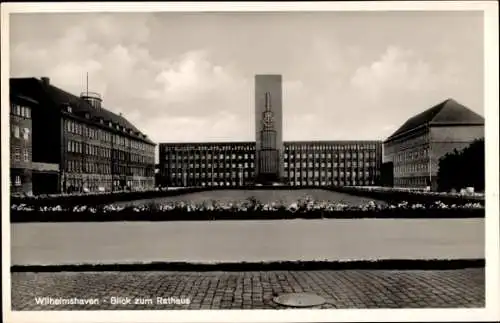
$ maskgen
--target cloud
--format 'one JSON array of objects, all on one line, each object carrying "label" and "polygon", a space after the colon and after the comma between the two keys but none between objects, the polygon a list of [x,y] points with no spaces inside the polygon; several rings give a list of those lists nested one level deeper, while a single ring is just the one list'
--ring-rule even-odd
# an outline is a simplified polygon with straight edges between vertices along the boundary
[{"label": "cloud", "polygon": [[380,97],[389,92],[401,91],[410,92],[417,92],[426,90],[434,85],[434,75],[432,75],[429,65],[417,57],[414,52],[394,46],[389,46],[379,59],[366,66],[362,66],[357,69],[351,79],[351,84],[364,94],[369,96],[372,99],[380,99]]},{"label": "cloud", "polygon": [[[121,113],[135,123],[154,140],[183,139],[187,128],[200,130],[191,132],[195,135],[222,137],[232,135],[238,137],[237,131],[242,129],[237,126],[233,129],[229,126],[242,119],[249,110],[250,87],[247,80],[232,73],[225,67],[212,63],[209,52],[205,50],[192,50],[176,57],[169,56],[153,59],[145,43],[150,33],[142,19],[134,19],[121,24],[116,23],[117,18],[107,15],[93,19],[90,23],[76,25],[70,28],[53,42],[43,44],[32,42],[14,43],[12,51],[14,59],[12,65],[13,76],[49,76],[53,84],[77,95],[86,89],[86,73],[89,73],[89,90],[99,92],[103,95],[105,108]],[[188,125],[184,120],[191,120],[194,124]],[[201,123],[201,117],[209,117]],[[246,109],[239,108],[246,105]]]},{"label": "cloud", "polygon": [[[12,15],[11,72],[12,77],[29,76],[49,76],[53,84],[77,95],[86,89],[86,73],[89,73],[89,90],[103,94],[105,107],[126,117],[154,141],[254,140],[254,74],[278,73],[283,75],[284,140],[383,139],[411,116],[450,96],[481,113],[482,107],[482,49],[476,35],[483,25],[457,24],[447,30],[440,15],[432,22],[427,14],[407,20],[401,25],[401,14],[385,13],[378,18],[371,12],[369,21],[350,13],[349,19],[332,19],[328,13],[310,14],[302,20],[300,14],[258,15],[162,14],[113,14]],[[457,37],[457,30],[461,28],[474,30]],[[419,35],[408,42],[408,32]],[[371,29],[370,38],[366,40],[365,28]],[[407,29],[400,31],[394,29],[395,24]],[[388,41],[386,30],[391,30]],[[418,28],[424,23],[427,28]]]}]

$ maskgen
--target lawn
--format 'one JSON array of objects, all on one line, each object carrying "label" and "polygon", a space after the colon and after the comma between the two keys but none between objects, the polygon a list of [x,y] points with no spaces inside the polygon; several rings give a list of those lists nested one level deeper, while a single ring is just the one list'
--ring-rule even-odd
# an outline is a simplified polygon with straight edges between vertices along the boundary
[{"label": "lawn", "polygon": [[[224,203],[242,201],[254,196],[259,201],[263,203],[279,202],[280,201],[288,205],[299,200],[308,197],[317,200],[338,202],[354,206],[365,204],[373,199],[371,199],[318,189],[306,189],[302,190],[218,190],[194,193],[177,196],[152,199],[122,202],[116,203],[120,205],[136,205],[154,203],[162,203],[174,201],[183,201],[197,203],[201,203],[204,201],[216,200]],[[381,204],[386,203],[382,201],[374,201]]]}]

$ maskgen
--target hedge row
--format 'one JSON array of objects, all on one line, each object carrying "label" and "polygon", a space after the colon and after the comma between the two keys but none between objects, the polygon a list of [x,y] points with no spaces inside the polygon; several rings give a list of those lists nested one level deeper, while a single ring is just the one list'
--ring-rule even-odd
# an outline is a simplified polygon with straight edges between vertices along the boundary
[{"label": "hedge row", "polygon": [[159,211],[137,212],[126,210],[118,212],[102,213],[60,211],[11,211],[11,222],[15,223],[24,222],[101,222],[124,221],[196,221],[219,220],[275,220],[298,219],[351,219],[374,218],[392,218],[396,219],[413,218],[431,219],[442,218],[484,218],[485,214],[485,209],[432,209],[428,210],[414,209],[394,209],[379,211],[375,210],[365,211],[358,210],[338,211],[316,211],[300,212],[278,211],[249,211],[245,212],[223,211],[208,211],[198,212],[176,211]]},{"label": "hedge row", "polygon": [[33,197],[25,196],[11,196],[11,204],[26,204],[35,207],[40,207],[47,206],[47,207],[60,206],[66,208],[76,205],[99,206],[124,201],[130,201],[175,196],[199,192],[208,190],[205,188],[180,188],[182,189],[170,190],[140,191],[136,192],[119,192],[97,193],[92,193],[73,195],[62,195],[34,196]]},{"label": "hedge row", "polygon": [[427,204],[439,201],[445,204],[451,205],[454,204],[480,203],[484,205],[484,197],[451,195],[430,194],[406,191],[388,191],[366,190],[348,187],[331,187],[325,189],[330,191],[368,198],[384,201],[390,204],[396,204],[402,201],[406,201],[411,204]]},{"label": "hedge row", "polygon": [[363,197],[370,198],[387,202],[391,204],[396,204],[402,201],[406,201],[412,204],[427,204],[439,201],[449,205],[458,204],[474,203],[479,202],[484,205],[484,199],[466,196],[451,196],[418,194],[410,192],[392,191],[374,191],[362,190],[350,187],[318,187],[272,186],[243,186],[245,187],[227,188],[200,187],[194,188],[183,188],[175,190],[161,190],[138,192],[124,192],[93,194],[69,195],[62,195],[38,197],[27,197],[11,196],[11,204],[26,204],[36,207],[48,206],[48,207],[60,205],[61,207],[66,208],[76,205],[99,206],[124,201],[128,201],[159,198],[163,197],[178,196],[191,193],[216,190],[287,190],[320,189]]}]

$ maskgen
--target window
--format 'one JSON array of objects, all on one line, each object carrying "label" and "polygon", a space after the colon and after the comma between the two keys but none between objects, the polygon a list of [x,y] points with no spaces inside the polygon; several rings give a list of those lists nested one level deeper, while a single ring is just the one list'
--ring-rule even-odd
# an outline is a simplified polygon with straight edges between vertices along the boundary
[{"label": "window", "polygon": [[21,177],[18,175],[15,176],[15,181],[14,185],[16,186],[20,186],[21,184]]},{"label": "window", "polygon": [[15,138],[19,138],[20,136],[20,130],[19,126],[14,126],[13,129],[13,134]]},{"label": "window", "polygon": [[25,162],[29,162],[29,152],[30,151],[26,150],[24,152],[24,160]]},{"label": "window", "polygon": [[16,161],[20,161],[21,156],[20,149],[21,148],[15,148],[14,156]]},{"label": "window", "polygon": [[23,128],[23,139],[27,141],[29,140],[30,129],[28,128]]}]

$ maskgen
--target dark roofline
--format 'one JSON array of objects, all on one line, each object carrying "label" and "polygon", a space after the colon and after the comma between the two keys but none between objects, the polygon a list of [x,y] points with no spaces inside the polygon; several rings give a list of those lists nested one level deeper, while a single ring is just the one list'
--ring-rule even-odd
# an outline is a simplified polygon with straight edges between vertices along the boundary
[{"label": "dark roofline", "polygon": [[385,144],[401,138],[408,134],[412,132],[415,132],[419,130],[424,127],[431,127],[435,126],[439,127],[448,126],[484,126],[484,123],[477,122],[430,122],[408,130],[398,134],[392,137],[389,137],[385,140],[382,142]]},{"label": "dark roofline", "polygon": [[308,140],[310,141],[304,140],[301,140],[297,141],[283,141],[283,143],[290,144],[347,144],[368,143],[372,143],[370,144],[377,143],[382,143],[382,140]]},{"label": "dark roofline", "polygon": [[[283,141],[283,144],[381,144],[384,142],[381,140],[324,140],[320,141]],[[157,145],[164,146],[176,146],[199,145],[234,145],[249,144],[253,145],[256,144],[256,141],[228,141],[226,142],[161,142]]]},{"label": "dark roofline", "polygon": [[[101,127],[109,131],[110,129],[114,132],[133,139],[152,145],[156,146],[156,143],[149,139],[143,132],[138,129],[129,121],[125,117],[118,115],[107,109],[102,107],[96,109],[89,104],[86,100],[63,89],[50,83],[46,83],[43,78],[39,79],[35,77],[21,77],[19,78],[10,78],[10,81],[19,81],[36,82],[44,94],[57,108],[61,112],[65,115],[79,120],[83,120],[87,123]],[[68,98],[70,102],[58,102],[54,95],[57,96],[57,92]],[[78,111],[75,111],[71,113],[60,109],[63,104],[67,104]],[[122,128],[133,131],[134,133],[119,131],[113,126],[117,124]],[[91,117],[89,120],[78,115],[80,111],[82,114],[89,113]],[[102,119],[106,122],[102,125],[98,120]],[[113,127],[107,124],[112,121]],[[22,90],[22,82],[20,87]],[[55,93],[50,91],[56,91]],[[74,106],[75,102],[77,106]]]},{"label": "dark roofline", "polygon": [[[481,122],[466,121],[462,122],[453,121],[449,122],[435,122],[434,119],[445,109],[451,106],[457,106],[472,112],[473,114],[478,114],[458,102],[452,98],[448,98],[427,109],[407,119],[400,127],[384,140],[384,143],[397,139],[421,128],[436,125],[477,125],[484,124],[484,120]],[[480,114],[479,116],[485,119]]]},{"label": "dark roofline", "polygon": [[[104,125],[106,129],[113,129],[113,131],[117,133],[124,134],[129,137],[139,140],[146,143],[156,145],[155,143],[148,139],[146,135],[138,129],[124,117],[113,112],[101,106],[97,111],[102,110],[110,115],[115,117],[118,120],[106,119],[101,116],[91,113],[97,110],[89,104],[86,100],[82,98],[64,90],[54,85],[48,85],[54,88],[75,99],[79,103],[86,107],[89,111],[83,111],[86,113],[90,113],[92,119],[84,119],[90,121],[90,123],[95,125],[97,124],[102,125],[98,122],[95,122],[92,117],[97,119],[101,119],[101,118],[105,121]],[[131,134],[128,132],[124,132],[118,131],[115,127],[106,126],[106,121],[110,121],[114,124],[118,124],[120,127],[131,130],[135,133]],[[129,129],[130,127],[119,119],[123,119],[125,121],[130,124],[133,129]],[[73,116],[78,116],[74,113],[65,113],[68,115]],[[141,135],[137,135],[138,132]]]},{"label": "dark roofline", "polygon": [[32,104],[39,104],[39,102],[38,101],[31,98],[27,97],[23,95],[11,95],[11,99],[20,99],[22,101],[28,102]]},{"label": "dark roofline", "polygon": [[238,145],[255,144],[255,141],[230,141],[226,142],[160,142],[159,145],[173,146],[194,145]]},{"label": "dark roofline", "polygon": [[100,122],[96,122],[95,119],[88,119],[77,114],[73,113],[69,113],[66,111],[61,111],[62,114],[66,117],[68,117],[79,121],[80,122],[90,124],[94,126],[98,127],[104,130],[109,131],[113,133],[118,134],[125,136],[127,136],[136,140],[142,141],[142,142],[153,146],[157,146],[157,144],[151,141],[146,138],[146,139],[139,137],[136,135],[131,135],[130,133],[121,131],[116,129],[116,128],[108,126],[107,123],[101,124]]},{"label": "dark roofline", "polygon": [[433,126],[465,126],[463,125],[470,126],[484,126],[484,122],[431,122],[428,124],[432,127]]},{"label": "dark roofline", "polygon": [[422,124],[418,126],[402,132],[401,133],[393,134],[383,141],[385,143],[398,139],[412,132],[414,132],[421,129],[421,128],[428,127],[429,124],[427,122],[426,124]]}]

